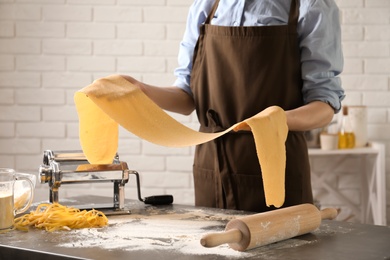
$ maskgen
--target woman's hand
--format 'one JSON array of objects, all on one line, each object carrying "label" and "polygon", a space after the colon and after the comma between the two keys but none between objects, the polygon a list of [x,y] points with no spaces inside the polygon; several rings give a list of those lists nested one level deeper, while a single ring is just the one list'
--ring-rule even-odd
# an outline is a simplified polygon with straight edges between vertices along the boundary
[{"label": "woman's hand", "polygon": [[[292,110],[285,111],[287,119],[287,124],[290,131],[308,131],[317,128],[323,127],[329,124],[333,118],[334,112],[332,107],[326,103],[319,101],[315,101],[305,105]],[[233,130],[237,132],[238,131],[251,131],[250,127],[246,124],[243,123],[236,126]]]},{"label": "woman's hand", "polygon": [[142,89],[141,86],[142,88],[143,83],[137,80],[130,76],[126,75],[119,75],[134,85]]},{"label": "woman's hand", "polygon": [[190,95],[180,88],[175,86],[161,87],[154,86],[143,83],[129,76],[125,75],[120,75],[124,78],[139,88],[153,101],[161,108],[165,110],[182,114],[187,115],[191,114],[195,108],[194,100]]},{"label": "woman's hand", "polygon": [[292,110],[285,111],[287,118],[287,124],[290,131],[308,131],[314,129],[323,127],[329,124],[333,118],[334,114],[334,110],[329,104],[319,101],[315,101],[305,105]]}]

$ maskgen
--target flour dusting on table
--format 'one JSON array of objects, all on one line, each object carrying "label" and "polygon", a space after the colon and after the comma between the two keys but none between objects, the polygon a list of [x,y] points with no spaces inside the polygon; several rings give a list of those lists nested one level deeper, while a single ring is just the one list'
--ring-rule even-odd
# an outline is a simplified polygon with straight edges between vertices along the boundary
[{"label": "flour dusting on table", "polygon": [[251,253],[239,252],[232,249],[226,244],[213,248],[205,248],[201,246],[200,241],[201,237],[210,232],[216,232],[223,231],[227,219],[220,218],[217,216],[208,216],[199,212],[193,212],[190,214],[175,214],[144,216],[138,215],[129,215],[121,217],[110,218],[108,227],[97,229],[89,229],[73,230],[68,233],[73,240],[58,244],[61,247],[76,248],[86,248],[97,247],[107,249],[119,249],[128,251],[153,250],[169,250],[191,255],[221,255],[235,258],[248,257],[252,255]]}]

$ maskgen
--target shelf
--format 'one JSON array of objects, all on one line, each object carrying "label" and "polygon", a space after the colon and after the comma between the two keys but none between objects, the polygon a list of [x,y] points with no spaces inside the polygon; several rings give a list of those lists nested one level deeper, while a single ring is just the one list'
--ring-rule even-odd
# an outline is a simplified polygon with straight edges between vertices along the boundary
[{"label": "shelf", "polygon": [[[330,150],[323,150],[315,148],[309,149],[309,154],[310,162],[313,158],[324,157],[328,157],[328,163],[326,169],[317,170],[312,167],[311,171],[312,175],[312,179],[328,192],[335,196],[340,202],[348,206],[356,215],[360,217],[361,222],[367,224],[371,222],[376,225],[386,225],[386,183],[385,160],[385,148],[384,144],[373,142],[366,147],[350,149]],[[360,207],[353,203],[339,190],[326,181],[325,177],[335,172],[335,169],[344,163],[349,158],[359,156],[361,165],[359,172],[361,175],[361,190],[362,198]],[[373,166],[369,168],[368,161],[373,155],[375,159]]]}]

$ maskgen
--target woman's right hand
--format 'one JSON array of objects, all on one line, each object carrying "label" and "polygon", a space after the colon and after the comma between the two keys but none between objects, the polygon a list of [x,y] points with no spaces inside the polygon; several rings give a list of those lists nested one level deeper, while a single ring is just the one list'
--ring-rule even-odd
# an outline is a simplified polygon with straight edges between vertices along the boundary
[{"label": "woman's right hand", "polygon": [[180,88],[175,86],[161,87],[149,85],[139,81],[130,76],[126,75],[121,75],[122,77],[141,89],[145,94],[161,108],[165,110],[186,115],[190,114],[194,111],[195,107],[193,97]]},{"label": "woman's right hand", "polygon": [[126,75],[119,75],[134,85],[138,87],[142,90],[142,87],[143,83],[137,80],[130,76]]}]

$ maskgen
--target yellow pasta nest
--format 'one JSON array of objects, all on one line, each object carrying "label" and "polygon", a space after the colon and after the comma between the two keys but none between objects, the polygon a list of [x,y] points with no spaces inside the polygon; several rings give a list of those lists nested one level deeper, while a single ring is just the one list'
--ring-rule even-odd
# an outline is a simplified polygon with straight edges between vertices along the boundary
[{"label": "yellow pasta nest", "polygon": [[28,227],[33,226],[50,232],[58,230],[65,230],[85,228],[94,228],[106,226],[108,222],[107,217],[100,211],[94,209],[87,211],[61,205],[57,203],[51,204],[40,204],[36,209],[36,210],[15,219],[14,223],[14,227],[19,230],[28,231]]}]

